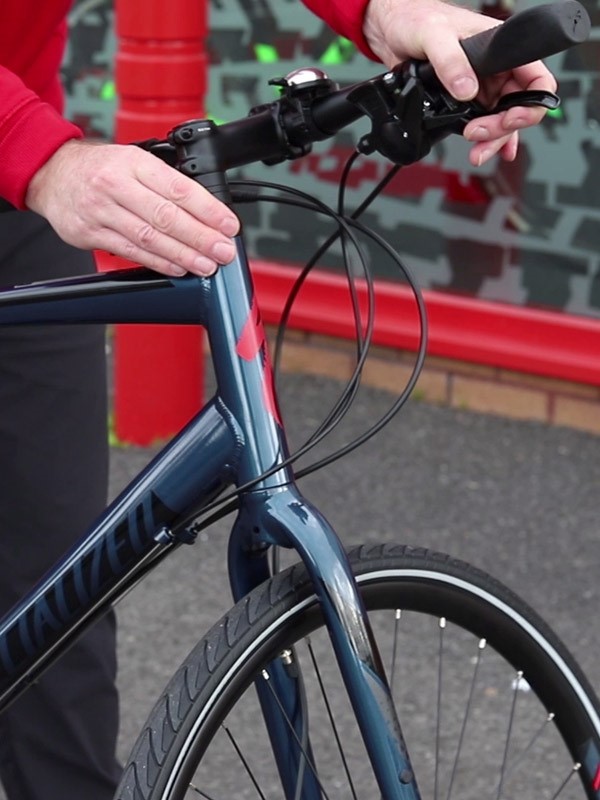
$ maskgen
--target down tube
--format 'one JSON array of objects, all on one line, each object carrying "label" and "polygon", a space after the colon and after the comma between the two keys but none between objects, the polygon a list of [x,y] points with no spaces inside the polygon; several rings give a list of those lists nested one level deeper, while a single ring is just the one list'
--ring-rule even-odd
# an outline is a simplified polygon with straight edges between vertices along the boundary
[{"label": "down tube", "polygon": [[0,623],[0,711],[18,695],[61,653],[88,621],[121,596],[148,559],[157,557],[186,539],[182,521],[231,482],[231,465],[235,464],[240,444],[234,425],[218,400],[207,406],[146,468],[134,482],[111,504],[91,530],[76,543],[57,565]]}]

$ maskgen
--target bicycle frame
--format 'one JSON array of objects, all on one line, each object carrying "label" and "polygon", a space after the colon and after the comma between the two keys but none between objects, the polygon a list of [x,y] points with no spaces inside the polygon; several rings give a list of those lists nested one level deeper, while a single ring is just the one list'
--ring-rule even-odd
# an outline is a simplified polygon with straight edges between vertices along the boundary
[{"label": "bicycle frame", "polygon": [[[185,323],[205,326],[210,341],[218,387],[216,395],[141,473],[39,584],[0,623],[0,711],[50,663],[87,624],[176,546],[193,541],[192,522],[227,485],[243,487],[229,545],[229,576],[236,601],[270,575],[267,552],[271,544],[297,549],[308,570],[382,795],[388,800],[418,800],[419,794],[372,631],[341,543],[330,525],[299,492],[287,462],[288,450],[276,400],[266,345],[242,239],[238,236],[236,258],[209,280],[191,276],[173,280],[142,270],[43,283],[0,292],[0,325],[59,323]],[[436,142],[488,111],[474,102],[459,103],[442,88],[428,64],[411,60],[375,78],[338,90],[320,69],[299,70],[273,82],[282,90],[280,100],[254,108],[246,118],[219,126],[208,120],[189,121],[173,129],[166,139],[138,143],[229,203],[226,171],[259,161],[271,164],[308,154],[313,143],[327,138],[360,117],[369,117],[373,129],[358,142],[358,152],[379,152],[394,164],[405,165],[422,159]],[[537,60],[588,38],[590,18],[578,3],[529,10],[494,28],[461,42],[479,75],[489,75]],[[284,668],[288,653],[268,666],[275,695],[258,689],[286,799],[318,800],[323,794],[310,770],[301,769],[305,754],[301,742],[308,723],[303,712],[302,683]],[[505,94],[496,110],[529,104],[555,109],[559,98],[546,90]]]},{"label": "bicycle frame", "polygon": [[[273,388],[272,373],[243,243],[238,237],[236,259],[210,279],[188,276],[174,280],[143,269],[33,284],[0,292],[0,325],[70,323],[185,323],[205,326],[210,343],[218,388],[215,396],[112,503],[94,525],[22,601],[0,621],[0,711],[67,647],[70,641],[171,549],[194,540],[188,524],[227,486],[257,482],[241,495],[239,512],[232,531],[229,548],[229,574],[236,601],[270,575],[267,552],[272,544],[297,549],[314,583],[341,670],[383,797],[416,800],[419,796],[377,648],[341,543],[324,517],[298,492],[291,469],[284,464],[288,450]],[[295,730],[304,728],[298,683],[279,662],[270,666],[279,702],[268,692],[260,697],[286,797],[296,797],[298,767],[305,754],[280,711],[288,708]],[[321,798],[321,793],[309,769],[304,771],[302,798]]]}]

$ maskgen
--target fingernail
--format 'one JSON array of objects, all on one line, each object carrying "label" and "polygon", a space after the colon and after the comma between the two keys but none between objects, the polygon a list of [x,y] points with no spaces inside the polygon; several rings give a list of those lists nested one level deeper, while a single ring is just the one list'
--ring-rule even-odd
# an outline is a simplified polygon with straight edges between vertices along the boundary
[{"label": "fingernail", "polygon": [[194,270],[204,275],[209,275],[215,272],[217,265],[214,261],[205,257],[201,256],[194,259]]},{"label": "fingernail", "polygon": [[475,140],[482,141],[487,140],[490,136],[489,130],[482,126],[478,126],[469,132],[466,138],[469,140]]},{"label": "fingernail", "polygon": [[474,97],[478,88],[476,81],[472,78],[468,76],[464,76],[456,79],[451,83],[452,92],[455,98],[461,100],[467,100]]},{"label": "fingernail", "polygon": [[483,150],[480,154],[478,159],[477,166],[481,166],[489,159],[492,154],[492,150]]},{"label": "fingernail", "polygon": [[236,235],[239,229],[239,223],[237,219],[233,217],[227,217],[222,220],[219,229],[224,235],[228,236],[232,236]]},{"label": "fingernail", "polygon": [[218,242],[213,247],[211,251],[212,254],[219,264],[226,264],[233,260],[235,253],[235,248],[232,242]]},{"label": "fingernail", "polygon": [[171,269],[171,274],[176,277],[180,277],[186,274],[188,272],[185,269],[177,266],[173,266]]},{"label": "fingernail", "polygon": [[505,121],[504,127],[508,130],[517,130],[527,126],[527,124],[524,118],[520,117],[512,118]]}]

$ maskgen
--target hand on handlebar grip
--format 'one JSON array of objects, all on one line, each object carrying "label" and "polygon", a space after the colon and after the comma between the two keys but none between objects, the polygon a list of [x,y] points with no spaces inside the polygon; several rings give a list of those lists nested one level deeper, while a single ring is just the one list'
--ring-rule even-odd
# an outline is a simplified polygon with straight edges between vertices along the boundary
[{"label": "hand on handlebar grip", "polygon": [[[433,0],[422,0],[417,4],[384,0],[371,0],[367,9],[364,30],[367,41],[375,53],[389,66],[411,59],[430,62],[430,71],[456,100],[465,101],[476,99],[485,108],[494,108],[503,96],[515,92],[531,91],[556,92],[556,81],[540,59],[585,40],[589,34],[590,22],[586,10],[575,0],[537,7],[517,14],[504,23],[469,10]],[[496,154],[510,161],[516,156],[519,130],[539,123],[545,114],[545,108],[517,106],[470,121],[464,129],[464,136],[474,144],[469,157],[473,164],[480,165]]]}]

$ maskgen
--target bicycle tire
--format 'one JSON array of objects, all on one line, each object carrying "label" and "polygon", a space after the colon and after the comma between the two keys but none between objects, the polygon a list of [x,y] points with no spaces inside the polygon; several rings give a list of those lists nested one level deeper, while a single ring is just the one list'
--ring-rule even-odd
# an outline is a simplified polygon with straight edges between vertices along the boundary
[{"label": "bicycle tire", "polygon": [[[397,545],[358,547],[348,554],[372,618],[393,616],[391,685],[400,687],[399,714],[423,798],[460,798],[600,798],[600,707],[594,692],[571,655],[542,619],[510,590],[478,569],[434,551]],[[233,607],[196,646],[174,676],[152,712],[126,766],[117,795],[118,800],[182,800],[189,797],[283,797],[275,774],[259,794],[252,783],[262,777],[263,755],[250,765],[257,774],[250,779],[245,761],[233,768],[223,765],[220,738],[233,754],[236,749],[222,724],[224,716],[241,713],[242,749],[261,744],[260,713],[246,712],[244,703],[254,701],[253,680],[260,679],[266,664],[310,634],[311,648],[324,625],[304,567],[296,565],[275,576]],[[342,728],[345,741],[350,735],[349,718],[342,693],[340,729],[315,748],[324,797],[379,797],[358,745],[352,741],[346,764],[340,759],[342,777],[359,765],[361,774],[338,793],[339,776],[329,783],[334,761],[330,747]],[[409,661],[400,681],[397,676],[398,627],[411,641],[403,651]],[[429,627],[435,627],[434,646],[443,668],[424,649]],[[217,758],[216,775],[196,775],[215,753]],[[340,686],[335,667],[322,671],[330,685]],[[229,784],[238,777],[248,778],[249,792]],[[463,656],[463,641],[473,639],[477,651]],[[390,643],[386,627],[376,631],[386,648]],[[453,703],[464,698],[467,713],[453,711]],[[482,711],[469,704],[474,694],[486,705]],[[311,737],[323,726],[320,720],[311,727]],[[307,696],[311,702],[319,694],[308,687]],[[411,677],[418,684],[402,691]],[[433,690],[425,685],[433,675]],[[449,701],[440,690],[449,688]],[[441,753],[447,744],[450,757]],[[251,751],[243,758],[258,758]]]}]

